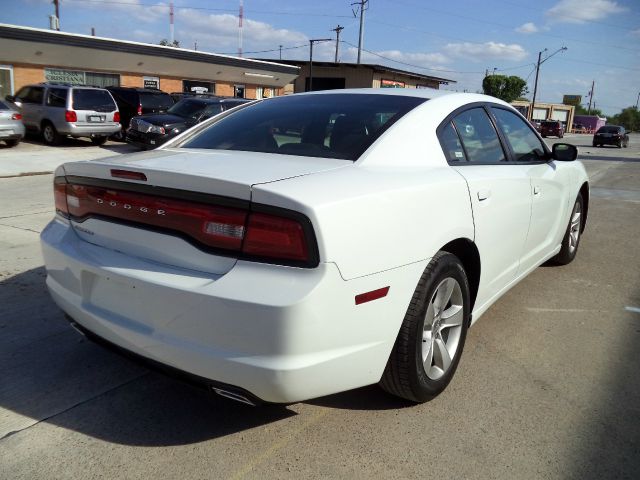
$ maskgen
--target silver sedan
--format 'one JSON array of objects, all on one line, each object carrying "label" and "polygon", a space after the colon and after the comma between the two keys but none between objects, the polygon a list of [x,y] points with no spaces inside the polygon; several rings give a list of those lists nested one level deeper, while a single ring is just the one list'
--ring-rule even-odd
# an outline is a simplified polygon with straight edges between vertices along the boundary
[{"label": "silver sedan", "polygon": [[16,146],[25,135],[25,128],[22,122],[22,115],[17,111],[11,108],[6,102],[0,101],[0,141],[3,141],[10,147]]}]

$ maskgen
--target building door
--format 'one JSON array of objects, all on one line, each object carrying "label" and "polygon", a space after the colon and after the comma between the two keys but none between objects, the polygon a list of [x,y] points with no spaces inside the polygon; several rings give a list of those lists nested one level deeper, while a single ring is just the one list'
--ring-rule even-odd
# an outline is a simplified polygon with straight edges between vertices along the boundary
[{"label": "building door", "polygon": [[8,95],[13,95],[13,70],[11,66],[6,66],[0,65],[0,100],[5,98]]},{"label": "building door", "polygon": [[234,97],[239,98],[245,98],[245,85],[234,85]]}]

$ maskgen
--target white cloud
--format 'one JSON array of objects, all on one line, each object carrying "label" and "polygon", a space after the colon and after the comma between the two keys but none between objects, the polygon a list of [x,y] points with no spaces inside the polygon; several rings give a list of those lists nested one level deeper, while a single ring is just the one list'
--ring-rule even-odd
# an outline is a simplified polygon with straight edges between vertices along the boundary
[{"label": "white cloud", "polygon": [[444,48],[445,52],[452,56],[464,58],[476,62],[481,62],[487,60],[519,61],[525,58],[528,54],[523,47],[517,44],[507,44],[490,41],[483,43],[474,43],[468,42],[447,44]]},{"label": "white cloud", "polygon": [[516,32],[524,34],[530,34],[535,33],[539,31],[538,27],[533,23],[532,22],[528,22],[516,28],[515,29]]},{"label": "white cloud", "polygon": [[561,0],[554,6],[545,12],[546,15],[551,21],[559,23],[584,23],[588,21],[600,20],[612,14],[620,13],[626,11],[626,8],[619,5],[616,1],[610,0]]}]

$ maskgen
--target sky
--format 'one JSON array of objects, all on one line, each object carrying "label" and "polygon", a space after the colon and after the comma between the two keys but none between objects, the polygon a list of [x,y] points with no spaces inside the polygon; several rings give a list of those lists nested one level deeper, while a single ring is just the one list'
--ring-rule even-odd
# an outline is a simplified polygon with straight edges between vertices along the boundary
[{"label": "sky", "polygon": [[[593,100],[597,108],[610,115],[636,103],[640,90],[640,0],[369,0],[365,14],[362,63],[375,63],[457,81],[441,88],[462,91],[481,92],[484,73],[516,75],[527,80],[531,98],[538,52],[543,51],[536,102],[561,102],[564,94],[582,95],[586,107],[591,84],[595,81]],[[356,62],[359,27],[356,0],[244,0],[243,49],[245,57],[279,59],[309,59],[309,39],[330,38],[334,40],[314,45],[314,60],[332,61],[335,53],[335,27],[342,26],[339,61]],[[60,0],[60,22],[62,31],[89,34],[95,27],[97,36],[153,43],[169,37],[169,0]],[[175,20],[175,37],[183,47],[218,53],[236,55],[238,51],[238,0],[174,0]],[[51,0],[0,0],[0,22],[47,29],[53,9]]]}]

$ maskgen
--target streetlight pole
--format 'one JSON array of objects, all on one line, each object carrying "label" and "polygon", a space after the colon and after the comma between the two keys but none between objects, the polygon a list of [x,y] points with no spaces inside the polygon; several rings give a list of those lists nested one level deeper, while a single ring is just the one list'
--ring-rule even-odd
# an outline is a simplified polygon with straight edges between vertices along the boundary
[{"label": "streetlight pole", "polygon": [[309,40],[310,46],[309,69],[309,86],[308,91],[313,91],[313,85],[312,87],[313,78],[313,74],[312,70],[313,66],[313,47],[314,43],[321,42],[330,41],[333,39],[311,39]]},{"label": "streetlight pole", "polygon": [[636,110],[638,110],[640,101],[640,93],[639,91],[636,103]]},{"label": "streetlight pole", "polygon": [[538,53],[538,59],[536,69],[536,73],[534,85],[534,91],[531,106],[531,111],[529,117],[530,120],[533,121],[533,114],[537,92],[538,80],[539,76],[539,72],[541,64],[543,63],[559,52],[567,50],[567,47],[564,46],[559,49],[553,53],[542,59],[542,54],[548,50],[546,48]]}]

